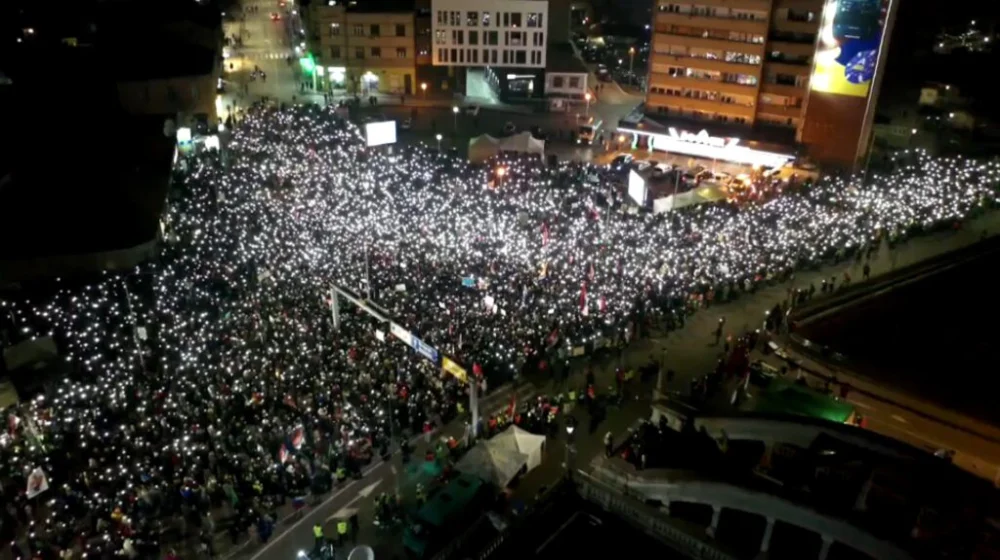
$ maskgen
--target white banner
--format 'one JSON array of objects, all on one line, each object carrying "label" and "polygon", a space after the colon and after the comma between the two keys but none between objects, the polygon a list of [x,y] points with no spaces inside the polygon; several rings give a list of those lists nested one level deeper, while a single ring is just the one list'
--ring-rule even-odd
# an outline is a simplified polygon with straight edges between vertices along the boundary
[{"label": "white banner", "polygon": [[398,325],[394,323],[390,323],[390,333],[397,338],[402,341],[409,346],[413,348],[413,337],[411,333],[405,329]]},{"label": "white banner", "polygon": [[49,485],[46,473],[39,467],[34,469],[27,479],[27,486],[26,493],[28,498],[30,499],[43,493],[49,489]]}]

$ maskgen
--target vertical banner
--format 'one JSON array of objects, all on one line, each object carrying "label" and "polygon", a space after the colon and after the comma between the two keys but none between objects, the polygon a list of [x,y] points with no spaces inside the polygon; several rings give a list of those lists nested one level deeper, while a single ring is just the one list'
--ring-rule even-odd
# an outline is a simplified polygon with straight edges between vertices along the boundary
[{"label": "vertical banner", "polygon": [[868,97],[876,71],[880,49],[887,20],[891,0],[827,0],[823,11],[813,73],[810,84],[812,91],[857,97]]}]

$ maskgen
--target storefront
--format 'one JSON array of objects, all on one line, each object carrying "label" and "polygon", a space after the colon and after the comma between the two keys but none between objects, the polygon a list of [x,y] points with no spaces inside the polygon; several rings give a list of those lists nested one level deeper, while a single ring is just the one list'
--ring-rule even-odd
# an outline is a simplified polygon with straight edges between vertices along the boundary
[{"label": "storefront", "polygon": [[634,128],[618,128],[617,133],[622,143],[631,143],[632,149],[641,148],[714,160],[725,161],[746,165],[774,168],[780,167],[796,158],[792,153],[772,148],[764,149],[757,143],[744,144],[740,138],[732,137],[712,136],[705,130],[693,132],[670,127],[665,130],[642,130]]}]

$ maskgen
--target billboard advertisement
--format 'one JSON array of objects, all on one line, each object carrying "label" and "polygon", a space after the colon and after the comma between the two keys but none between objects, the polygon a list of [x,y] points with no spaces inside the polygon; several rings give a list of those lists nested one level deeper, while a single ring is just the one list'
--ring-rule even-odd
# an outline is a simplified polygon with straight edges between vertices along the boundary
[{"label": "billboard advertisement", "polygon": [[396,125],[396,121],[383,121],[379,122],[374,122],[366,123],[365,128],[365,136],[369,147],[396,143],[397,139]]},{"label": "billboard advertisement", "polygon": [[632,169],[629,174],[628,187],[627,194],[640,206],[645,205],[647,194],[646,183],[642,176]]},{"label": "billboard advertisement", "polygon": [[876,69],[891,0],[829,0],[824,7],[811,84],[812,91],[865,98],[869,93]]}]

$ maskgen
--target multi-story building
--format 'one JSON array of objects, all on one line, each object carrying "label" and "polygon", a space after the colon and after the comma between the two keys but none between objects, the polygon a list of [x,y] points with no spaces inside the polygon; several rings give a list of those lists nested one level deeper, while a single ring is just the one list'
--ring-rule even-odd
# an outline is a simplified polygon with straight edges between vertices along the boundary
[{"label": "multi-story building", "polygon": [[316,60],[318,76],[322,76],[322,84],[317,84],[321,90],[346,89],[350,94],[366,95],[376,92],[408,95],[417,93],[416,71],[415,14],[412,2],[381,1],[377,2],[343,4],[339,2],[315,3],[310,5],[306,19],[311,41],[310,49]]},{"label": "multi-story building", "polygon": [[549,17],[547,0],[431,0],[431,56],[434,65],[458,69],[451,72],[458,87],[465,83],[462,73],[468,67],[484,68],[487,81],[502,96],[510,93],[530,96],[537,86],[539,92],[543,89]]},{"label": "multi-story building", "polygon": [[[653,32],[646,109],[651,118],[689,129],[704,130],[714,137],[768,140],[789,146],[802,142],[819,158],[851,166],[857,159],[863,129],[868,132],[873,114],[868,102],[881,76],[876,70],[888,33],[892,0],[882,0],[881,8],[871,8],[871,3],[847,3],[828,0],[657,0],[653,12]],[[841,60],[848,52],[865,56],[849,61]],[[821,39],[821,25],[830,37]],[[821,98],[810,110],[809,100]]]}]

